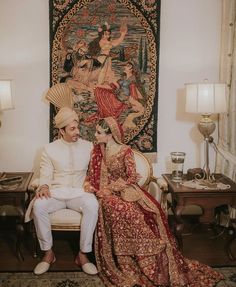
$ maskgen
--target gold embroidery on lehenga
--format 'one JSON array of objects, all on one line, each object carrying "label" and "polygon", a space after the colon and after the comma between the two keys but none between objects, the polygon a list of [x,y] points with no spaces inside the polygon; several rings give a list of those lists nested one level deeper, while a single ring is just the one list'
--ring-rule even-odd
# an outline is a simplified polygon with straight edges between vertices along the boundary
[{"label": "gold embroidery on lehenga", "polygon": [[95,248],[97,265],[100,272],[99,275],[107,287],[130,287],[136,284],[147,287],[160,286],[182,287],[186,286],[193,287],[201,287],[212,286],[221,279],[221,275],[208,267],[197,262],[184,258],[178,250],[176,243],[167,226],[167,220],[164,214],[158,206],[137,184],[137,176],[132,151],[128,146],[123,146],[119,153],[110,157],[106,158],[106,171],[107,180],[104,179],[110,188],[114,188],[112,195],[105,197],[100,200],[99,217],[95,239]]}]

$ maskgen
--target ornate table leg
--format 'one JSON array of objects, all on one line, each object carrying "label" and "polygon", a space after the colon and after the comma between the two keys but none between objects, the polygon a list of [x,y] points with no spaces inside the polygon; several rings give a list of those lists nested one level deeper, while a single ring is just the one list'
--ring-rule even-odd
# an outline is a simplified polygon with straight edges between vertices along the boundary
[{"label": "ornate table leg", "polygon": [[19,213],[19,218],[17,219],[16,226],[17,239],[16,240],[16,251],[18,259],[23,261],[24,259],[21,247],[22,246],[22,242],[24,237],[25,230],[24,229],[24,212],[22,208],[21,207],[17,207],[17,209]]},{"label": "ornate table leg", "polygon": [[16,225],[17,234],[16,247],[16,251],[18,259],[23,261],[24,259],[23,254],[21,248],[22,243],[24,235],[24,228],[22,224],[18,223]]},{"label": "ornate table leg", "polygon": [[182,218],[182,211],[184,207],[185,206],[177,206],[175,210],[176,224],[176,234],[180,250],[184,251],[183,250],[183,245],[182,232],[184,228],[184,222]]},{"label": "ornate table leg", "polygon": [[176,206],[171,205],[171,211],[173,212],[174,218],[174,234],[177,240],[178,245],[180,250],[183,250],[183,246],[182,233],[184,226],[184,222],[181,215],[182,215],[183,206],[179,206],[175,207]]},{"label": "ornate table leg", "polygon": [[37,237],[35,228],[34,223],[30,223],[34,226],[31,226],[32,231],[33,247],[33,257],[36,258],[38,257],[38,239]]},{"label": "ornate table leg", "polygon": [[230,247],[231,247],[231,245],[236,238],[236,232],[235,228],[231,228],[233,229],[229,229],[233,232],[229,235],[231,235],[229,239],[229,241],[228,239],[225,245],[225,249],[228,256],[230,260],[234,261],[235,259],[236,261],[236,259],[233,254]]}]

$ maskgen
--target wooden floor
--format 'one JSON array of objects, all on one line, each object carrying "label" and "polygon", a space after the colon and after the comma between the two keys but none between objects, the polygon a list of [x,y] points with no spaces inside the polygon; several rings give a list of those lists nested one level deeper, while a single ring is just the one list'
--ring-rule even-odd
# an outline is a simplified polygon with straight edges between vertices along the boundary
[{"label": "wooden floor", "polygon": [[[224,248],[225,243],[229,236],[229,230],[225,230],[221,236],[215,238],[215,234],[212,228],[206,225],[202,225],[192,220],[188,220],[184,231],[183,240],[183,253],[186,257],[200,261],[211,266],[236,266],[236,261],[232,261],[228,258]],[[22,250],[23,249],[24,261],[18,260],[15,253],[15,237],[14,226],[8,225],[7,223],[7,229],[5,225],[2,229],[1,227],[0,238],[0,252],[1,256],[0,263],[0,272],[9,271],[32,271],[35,265],[39,262],[40,258],[33,258],[32,239],[29,232],[26,234]],[[56,232],[54,235],[54,249],[57,260],[50,269],[53,271],[73,271],[78,269],[74,262],[74,258],[78,248],[79,237],[78,234],[71,232],[62,233]],[[232,251],[236,257],[236,239],[232,246]]]}]

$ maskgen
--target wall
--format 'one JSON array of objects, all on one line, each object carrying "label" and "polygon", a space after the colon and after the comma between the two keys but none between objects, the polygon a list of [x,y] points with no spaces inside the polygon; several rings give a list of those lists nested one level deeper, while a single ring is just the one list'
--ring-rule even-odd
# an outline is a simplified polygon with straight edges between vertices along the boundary
[{"label": "wall", "polygon": [[[221,21],[221,0],[166,0],[162,1],[161,33],[160,69],[158,131],[158,164],[154,166],[155,174],[160,175],[164,171],[169,170],[169,155],[171,151],[186,151],[186,158],[184,168],[198,167],[203,165],[203,138],[197,129],[196,124],[201,116],[185,113],[184,108],[185,101],[184,88],[184,83],[200,82],[206,79],[213,82],[218,80],[219,72],[220,39]],[[213,171],[215,156],[211,149],[210,160],[210,165]],[[216,132],[214,136],[216,139]]]},{"label": "wall", "polygon": [[[158,162],[154,166],[154,174],[159,175],[169,169],[169,155],[171,151],[186,151],[185,169],[202,165],[202,138],[195,126],[200,117],[184,113],[184,83],[201,81],[206,78],[212,81],[218,81],[220,41],[221,0],[162,0],[161,14],[159,98],[158,131]],[[0,114],[2,125],[0,129],[0,171],[26,171],[34,169],[42,146],[49,141],[49,105],[42,100],[45,92],[49,86],[49,28],[48,1],[44,0],[14,0],[0,0],[0,79],[13,78],[13,94],[15,102],[15,110],[7,111]],[[213,167],[214,153],[210,159]]]}]

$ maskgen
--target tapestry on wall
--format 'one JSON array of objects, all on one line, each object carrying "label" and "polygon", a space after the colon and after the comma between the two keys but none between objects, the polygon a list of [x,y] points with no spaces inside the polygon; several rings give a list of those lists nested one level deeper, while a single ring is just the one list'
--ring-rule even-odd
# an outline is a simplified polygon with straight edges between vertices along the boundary
[{"label": "tapestry on wall", "polygon": [[[67,83],[72,90],[75,110],[80,114],[80,132],[82,138],[93,141],[96,124],[101,117],[114,116],[122,126],[124,131],[124,141],[134,148],[147,153],[157,152],[157,116],[158,82],[160,1],[150,0],[50,0],[50,47],[51,59],[50,66],[51,86],[60,83]],[[55,106],[50,107],[50,141],[55,140],[58,132],[54,126],[53,119],[56,112]]]}]

